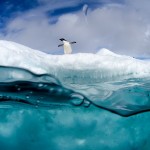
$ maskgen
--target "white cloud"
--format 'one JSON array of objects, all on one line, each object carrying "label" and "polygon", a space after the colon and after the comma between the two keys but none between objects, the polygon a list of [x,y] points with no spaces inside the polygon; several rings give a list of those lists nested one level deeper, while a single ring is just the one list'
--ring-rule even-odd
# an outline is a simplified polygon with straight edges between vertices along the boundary
[{"label": "white cloud", "polygon": [[[115,52],[136,56],[150,56],[150,35],[149,37],[150,29],[150,23],[148,13],[149,11],[148,6],[150,6],[150,1],[146,0],[142,1],[138,0],[126,0],[125,4],[120,5],[114,4],[108,4],[100,8],[94,10],[90,10],[87,17],[87,22],[82,11],[72,14],[68,14],[60,16],[56,24],[49,24],[49,20],[52,19],[46,16],[44,12],[51,8],[48,6],[44,6],[36,9],[17,17],[8,24],[7,29],[8,33],[6,37],[1,36],[1,38],[18,42],[39,50],[49,52],[49,53],[54,52],[58,53],[62,50],[56,46],[60,43],[58,39],[63,37],[64,38],[77,41],[77,44],[73,46],[74,52],[96,52],[99,48],[104,47],[108,48]],[[58,4],[52,7],[54,8],[65,6],[66,4],[65,2],[62,6]],[[68,6],[74,3],[74,1],[70,1]]]}]

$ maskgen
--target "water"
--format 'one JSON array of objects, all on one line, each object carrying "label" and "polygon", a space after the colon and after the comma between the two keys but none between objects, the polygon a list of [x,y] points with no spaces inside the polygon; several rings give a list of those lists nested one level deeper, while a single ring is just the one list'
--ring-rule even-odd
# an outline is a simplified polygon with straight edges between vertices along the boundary
[{"label": "water", "polygon": [[103,80],[99,79],[76,79],[76,77],[70,78],[64,78],[58,79],[52,75],[44,74],[38,75],[24,69],[12,67],[5,67],[1,66],[0,69],[0,143],[2,150],[16,149],[31,150],[31,149],[56,150],[95,150],[99,149],[104,150],[108,149],[115,150],[126,149],[131,150],[136,149],[149,150],[150,146],[149,138],[150,136],[150,121],[149,123],[150,115],[150,77],[142,78],[124,77],[112,78],[109,80],[103,78]]}]

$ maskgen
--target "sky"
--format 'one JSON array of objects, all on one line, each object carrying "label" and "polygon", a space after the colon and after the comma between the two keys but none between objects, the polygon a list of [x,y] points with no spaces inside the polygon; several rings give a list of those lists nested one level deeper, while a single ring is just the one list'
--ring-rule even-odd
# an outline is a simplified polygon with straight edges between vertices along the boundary
[{"label": "sky", "polygon": [[106,48],[116,53],[125,55],[129,55],[137,57],[150,57],[150,0],[31,0],[0,0],[0,39],[13,41],[47,53],[58,54],[63,54],[62,47],[58,47],[58,44],[61,44],[60,38],[64,38],[70,41],[76,41],[77,43],[73,45],[73,53],[95,53],[102,48]]}]

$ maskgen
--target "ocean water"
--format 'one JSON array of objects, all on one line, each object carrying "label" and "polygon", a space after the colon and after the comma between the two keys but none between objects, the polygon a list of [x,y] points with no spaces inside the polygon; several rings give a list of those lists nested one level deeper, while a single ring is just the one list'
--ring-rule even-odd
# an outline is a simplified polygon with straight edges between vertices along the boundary
[{"label": "ocean water", "polygon": [[[149,150],[150,148],[150,101],[150,79],[148,76],[144,77],[122,76],[112,77],[108,80],[107,76],[102,78],[90,78],[75,76],[58,78],[51,74],[36,74],[28,70],[21,68],[0,66],[0,145],[0,150],[7,150],[13,149],[18,150],[68,150],[121,150]],[[78,74],[82,75],[82,72],[79,70]],[[92,70],[91,72],[86,72],[86,74],[92,74]]]}]

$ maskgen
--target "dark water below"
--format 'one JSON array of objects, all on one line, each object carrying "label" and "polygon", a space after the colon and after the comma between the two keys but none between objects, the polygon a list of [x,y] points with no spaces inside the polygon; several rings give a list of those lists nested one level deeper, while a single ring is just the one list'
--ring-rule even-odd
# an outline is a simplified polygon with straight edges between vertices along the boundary
[{"label": "dark water below", "polygon": [[25,150],[35,149],[52,150],[71,150],[82,149],[89,150],[110,149],[116,150],[125,149],[132,150],[150,150],[150,144],[149,140],[150,134],[150,111],[150,78],[121,78],[109,80],[100,80],[95,82],[90,79],[85,82],[80,79],[76,84],[75,79],[71,80],[59,80],[52,75],[42,74],[44,75],[37,75],[27,70],[18,68],[1,66],[0,69],[0,143],[2,150],[8,149]]}]

